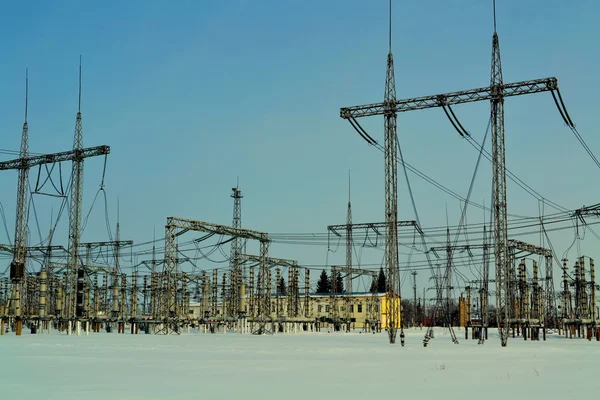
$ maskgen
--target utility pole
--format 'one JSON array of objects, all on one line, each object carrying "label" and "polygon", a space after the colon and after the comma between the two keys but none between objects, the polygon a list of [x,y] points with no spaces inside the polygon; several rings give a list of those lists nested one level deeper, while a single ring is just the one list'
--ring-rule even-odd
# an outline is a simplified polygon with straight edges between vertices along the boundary
[{"label": "utility pole", "polygon": [[411,323],[414,328],[416,326],[415,321],[416,323],[417,307],[417,288],[416,281],[417,271],[414,271],[411,273],[413,277],[413,308],[412,319]]},{"label": "utility pole", "polygon": [[[554,90],[558,93],[557,79],[553,77],[506,84],[503,83],[498,35],[496,31],[495,12],[495,0],[494,3],[494,24],[491,82],[491,86],[456,92],[392,101],[391,92],[383,103],[376,103],[358,106],[341,108],[340,113],[341,118],[347,119],[359,134],[371,145],[378,144],[358,123],[357,118],[384,114],[386,135],[385,147],[387,160],[389,155],[395,156],[391,148],[396,146],[395,139],[391,147],[389,139],[390,132],[395,129],[395,113],[442,107],[462,135],[470,135],[463,129],[458,129],[451,105],[482,101],[490,101],[491,107],[492,130],[493,192],[494,236],[496,275],[496,294],[501,345],[506,347],[508,338],[508,314],[507,297],[509,290],[509,263],[507,237],[507,217],[504,121],[504,98],[509,97],[550,91],[555,96]],[[394,171],[386,162],[386,188],[390,187],[389,196],[393,195],[393,187],[388,180],[388,171]],[[388,57],[388,72],[391,65],[391,51]],[[393,261],[393,254],[389,254],[387,258]],[[388,73],[388,83],[393,75]],[[572,122],[565,118],[568,124],[572,127]],[[386,190],[386,204],[389,198]],[[559,108],[562,114],[563,109]]]}]

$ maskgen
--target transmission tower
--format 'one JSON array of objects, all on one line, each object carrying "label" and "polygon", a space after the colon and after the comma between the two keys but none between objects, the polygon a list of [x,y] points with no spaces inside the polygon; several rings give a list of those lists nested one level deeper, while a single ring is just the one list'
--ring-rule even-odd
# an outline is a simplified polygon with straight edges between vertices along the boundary
[{"label": "transmission tower", "polygon": [[503,81],[499,41],[496,26],[496,9],[494,0],[493,4],[494,10],[494,25],[491,78],[490,86],[491,92],[491,118],[492,140],[493,174],[492,184],[493,194],[494,229],[497,289],[496,294],[498,317],[498,327],[502,346],[506,346],[509,332],[509,306],[507,302],[509,291],[509,273],[510,269],[508,249],[506,175],[504,120],[504,106]]},{"label": "transmission tower", "polygon": [[28,210],[27,194],[29,186],[29,166],[27,160],[29,152],[28,129],[27,115],[28,109],[28,75],[26,69],[26,87],[25,118],[22,130],[22,134],[18,172],[17,206],[16,210],[15,247],[12,261],[10,267],[11,291],[10,298],[11,309],[10,313],[15,316],[15,327],[16,335],[21,335],[22,329],[22,296],[26,275],[25,271],[27,259],[27,232]]},{"label": "transmission tower", "polygon": [[[352,252],[353,248],[352,237],[352,219],[351,198],[350,175],[349,171],[349,177],[347,214],[346,233],[346,267],[352,269]],[[345,291],[344,318],[347,324],[346,328],[349,332],[350,328],[351,314],[350,310],[352,291],[352,273],[346,273]]]},{"label": "transmission tower", "polygon": [[[78,259],[78,255],[81,230],[81,223],[83,187],[83,158],[80,153],[83,148],[83,136],[81,106],[81,58],[80,56],[79,75],[78,108],[76,117],[76,121],[73,145],[74,156],[72,160],[71,195],[69,213],[69,231],[68,254],[68,265],[69,289],[70,293],[69,298],[68,318],[73,316],[72,300],[73,296],[73,275],[76,270],[77,276],[77,281],[83,282],[85,272],[83,264]],[[83,296],[78,293],[75,312],[75,316],[79,318],[83,317]]]},{"label": "transmission tower", "polygon": [[[385,159],[385,208],[387,228],[386,243],[387,290],[386,301],[386,327],[391,345],[395,343],[398,326],[402,331],[401,324],[396,312],[400,306],[400,295],[398,253],[398,234],[397,223],[398,219],[397,202],[397,148],[396,125],[396,94],[393,57],[391,47],[391,0],[390,0],[389,43],[389,51],[387,59],[386,81],[384,97],[384,137]],[[404,334],[401,331],[402,339]]]},{"label": "transmission tower", "polygon": [[[240,309],[241,300],[240,297],[240,286],[243,280],[239,256],[241,253],[241,248],[242,240],[236,236],[234,236],[231,246],[230,255],[230,300],[227,304],[229,305],[229,310],[227,310],[227,314],[232,317],[237,316],[240,311],[246,311]],[[239,188],[239,186],[232,188],[233,193],[230,195],[234,199],[233,216],[232,228],[241,228],[241,200],[243,197]]]},{"label": "transmission tower", "polygon": [[[507,243],[507,221],[505,152],[504,137],[504,115],[503,106],[505,97],[517,96],[550,91],[556,100],[555,91],[559,94],[557,81],[554,77],[504,84],[502,77],[499,43],[495,19],[495,0],[494,3],[494,23],[491,86],[467,90],[400,100],[391,101],[392,95],[383,102],[343,108],[339,111],[341,117],[348,120],[358,133],[371,145],[378,144],[358,123],[357,118],[379,115],[386,116],[386,159],[391,152],[389,140],[391,128],[395,131],[395,113],[441,107],[462,136],[469,135],[458,121],[450,106],[454,105],[480,101],[491,101],[493,186],[494,230],[493,229],[496,270],[496,296],[498,312],[498,323],[502,347],[506,346],[508,338],[508,318],[507,295],[509,291],[509,263]],[[390,195],[393,190],[393,177],[388,176],[387,171],[394,171],[394,167],[386,163],[386,192],[390,185]],[[555,102],[561,114],[564,115],[564,105]],[[386,259],[394,261],[394,254],[387,254]],[[391,66],[391,51],[388,57],[388,72]],[[573,123],[564,118],[571,128]],[[395,209],[391,203],[390,210]],[[386,195],[386,206],[389,199]],[[394,218],[390,214],[385,217]]]}]

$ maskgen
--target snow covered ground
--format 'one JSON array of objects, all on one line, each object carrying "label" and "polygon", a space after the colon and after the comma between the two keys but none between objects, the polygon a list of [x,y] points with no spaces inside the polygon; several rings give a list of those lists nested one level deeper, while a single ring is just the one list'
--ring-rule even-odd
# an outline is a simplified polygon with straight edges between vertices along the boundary
[{"label": "snow covered ground", "polygon": [[386,334],[313,333],[294,335],[258,336],[231,334],[199,334],[195,332],[179,336],[167,336],[94,333],[79,337],[56,333],[49,335],[0,336],[0,398],[47,399],[234,399],[373,399],[388,395],[417,398],[469,399],[475,397],[490,399],[557,399],[578,394],[592,396],[600,386],[597,380],[600,342],[551,336],[545,343],[511,339],[507,348],[501,348],[496,331],[491,329],[489,340],[482,346],[475,340],[464,340],[464,331],[458,331],[460,345],[453,344],[441,327],[426,349],[422,345],[424,330],[408,330],[406,347],[388,344]]}]

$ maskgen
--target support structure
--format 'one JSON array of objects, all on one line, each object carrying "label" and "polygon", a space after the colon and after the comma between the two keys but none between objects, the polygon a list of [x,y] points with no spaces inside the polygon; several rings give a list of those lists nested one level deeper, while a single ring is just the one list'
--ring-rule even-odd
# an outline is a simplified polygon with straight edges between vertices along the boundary
[{"label": "support structure", "polygon": [[[79,73],[79,86],[78,107],[73,144],[74,155],[72,161],[72,171],[70,192],[71,194],[69,212],[69,226],[68,257],[67,262],[69,266],[68,271],[71,287],[77,286],[77,297],[75,303],[75,310],[74,316],[79,319],[83,317],[83,295],[84,265],[79,259],[79,245],[81,234],[82,202],[83,198],[83,167],[84,159],[81,154],[83,147],[83,134],[81,108],[81,60],[80,58]],[[72,283],[73,275],[76,270],[76,281],[74,286]],[[70,299],[73,300],[73,292],[72,289]]]},{"label": "support structure", "polygon": [[[19,171],[17,197],[16,227],[15,234],[15,250],[10,269],[11,283],[11,293],[9,301],[9,315],[15,318],[16,333],[21,335],[22,317],[22,292],[27,275],[26,271],[27,259],[25,250],[27,246],[26,239],[28,208],[26,197],[29,189],[28,178],[29,169],[36,166],[72,161],[79,163],[77,169],[79,176],[83,173],[83,162],[85,158],[109,154],[111,149],[107,146],[101,146],[84,149],[82,145],[81,115],[78,110],[74,149],[70,151],[43,155],[29,156],[29,146],[27,116],[26,110],[22,135],[20,157],[17,159],[0,162],[0,170],[11,170],[15,169]],[[80,179],[79,190],[72,192],[71,215],[74,215],[75,207],[79,209],[80,214],[82,188]],[[79,237],[80,229],[70,233],[70,243]],[[70,226],[70,232],[79,221],[74,221]],[[68,276],[73,277],[72,273]]]},{"label": "support structure", "polygon": [[257,328],[252,332],[258,334],[271,333],[267,329],[267,324],[270,320],[270,283],[268,279],[269,268],[268,261],[268,253],[269,241],[267,233],[246,229],[168,216],[165,228],[165,257],[163,267],[163,285],[164,289],[160,299],[160,309],[158,319],[164,326],[156,332],[166,334],[178,331],[178,322],[182,317],[179,306],[181,300],[176,296],[177,290],[177,284],[176,239],[178,235],[177,230],[203,232],[210,234],[226,235],[243,239],[257,240],[260,244],[260,268],[258,278],[258,286],[256,306],[256,318]]},{"label": "support structure", "polygon": [[29,181],[28,176],[30,166],[28,162],[29,152],[28,124],[27,120],[28,104],[28,77],[26,72],[26,86],[25,119],[23,124],[20,151],[20,157],[16,166],[15,166],[18,171],[18,179],[15,236],[15,246],[13,255],[13,259],[10,265],[10,269],[11,291],[9,297],[9,313],[15,316],[15,327],[16,335],[21,335],[22,331],[22,298],[26,275],[27,251],[27,233],[28,211],[27,195],[29,190]]},{"label": "support structure", "polygon": [[[509,272],[509,264],[507,236],[507,210],[504,120],[504,98],[509,97],[550,91],[554,96],[554,91],[559,91],[556,78],[548,78],[504,84],[501,65],[499,41],[494,22],[494,31],[492,43],[492,64],[490,86],[468,90],[400,100],[395,100],[395,93],[388,87],[393,81],[393,62],[390,51],[388,58],[388,69],[385,102],[341,108],[340,113],[341,118],[349,120],[352,125],[369,144],[377,143],[358,123],[357,119],[368,116],[383,115],[385,119],[385,148],[386,160],[392,157],[395,166],[395,134],[397,113],[439,107],[443,108],[449,118],[454,114],[450,107],[453,105],[481,101],[491,101],[493,175],[492,180],[493,191],[494,241],[496,272],[496,295],[501,345],[506,347],[508,338],[508,309],[507,304]],[[395,211],[394,166],[386,162],[386,218],[394,218],[387,213]],[[461,135],[468,135],[455,120],[451,120]],[[394,263],[394,256],[391,252],[387,257],[388,263]]]},{"label": "support structure", "polygon": [[[242,241],[235,235],[231,243],[230,258],[230,274],[229,297],[227,303],[226,315],[237,319],[238,313],[243,312],[240,307],[241,299],[240,292],[243,281],[243,276],[239,258],[239,254],[242,253],[241,248]],[[240,187],[234,187],[231,196],[234,200],[233,215],[233,219],[232,228],[241,228],[241,200],[243,197],[239,188]]]},{"label": "support structure", "polygon": [[[386,216],[386,222],[362,223],[335,225],[331,225],[327,227],[328,231],[339,237],[341,236],[340,231],[345,231],[347,240],[348,240],[348,232],[352,232],[355,230],[364,230],[368,232],[372,232],[377,235],[381,235],[379,229],[386,228],[386,260],[390,260],[387,265],[387,273],[386,282],[388,287],[386,289],[386,314],[393,317],[386,319],[386,328],[388,332],[390,343],[395,343],[398,328],[402,330],[401,320],[399,320],[401,313],[397,312],[400,308],[400,298],[398,270],[397,258],[398,234],[398,227],[405,227],[410,226],[422,233],[421,229],[416,221],[398,221],[396,212]],[[393,272],[390,280],[390,264],[395,272]],[[404,341],[403,332],[401,332],[401,340],[403,345]],[[396,201],[388,203],[395,208]],[[390,248],[390,241],[395,243]],[[393,225],[393,230],[390,226],[390,220]],[[394,239],[389,239],[391,234]],[[390,254],[389,249],[391,249],[393,254]],[[395,184],[390,187],[396,188]],[[391,219],[387,218],[391,215]]]}]

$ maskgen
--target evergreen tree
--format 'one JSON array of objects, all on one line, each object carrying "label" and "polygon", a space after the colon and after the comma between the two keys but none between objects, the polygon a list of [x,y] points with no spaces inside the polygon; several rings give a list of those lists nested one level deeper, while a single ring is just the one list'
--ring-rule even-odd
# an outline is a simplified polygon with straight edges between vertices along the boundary
[{"label": "evergreen tree", "polygon": [[384,293],[382,292],[387,292],[387,288],[386,277],[382,267],[381,266],[377,282],[377,292]]},{"label": "evergreen tree", "polygon": [[337,271],[335,275],[330,278],[330,282],[333,282],[333,279],[335,279],[335,293],[334,291],[333,284],[331,284],[331,293],[340,294],[345,293],[344,286],[343,278],[342,277],[341,272]]},{"label": "evergreen tree", "polygon": [[323,294],[330,293],[331,289],[331,283],[328,276],[326,271],[322,270],[319,280],[317,283],[316,293],[321,294]]},{"label": "evergreen tree", "polygon": [[280,277],[280,279],[278,283],[277,284],[277,291],[278,295],[280,295],[285,296],[287,293],[287,286],[284,278],[282,277]]},{"label": "evergreen tree", "polygon": [[377,292],[377,287],[378,279],[375,277],[373,277],[372,280],[371,285],[369,290],[371,293],[376,292]]}]

